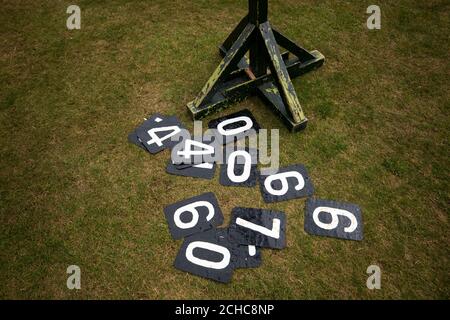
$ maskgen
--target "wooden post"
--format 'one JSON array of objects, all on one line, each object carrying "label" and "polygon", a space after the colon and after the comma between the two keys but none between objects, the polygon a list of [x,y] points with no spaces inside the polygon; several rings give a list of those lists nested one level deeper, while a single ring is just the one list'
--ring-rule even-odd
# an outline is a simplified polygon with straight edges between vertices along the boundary
[{"label": "wooden post", "polygon": [[[279,32],[273,29],[268,20],[268,0],[248,0],[249,12],[241,21],[220,47],[220,53],[224,58],[194,101],[188,103],[188,108],[194,119],[199,119],[230,104],[241,100],[252,94],[258,94],[279,114],[291,130],[295,131],[306,127],[307,121],[290,78],[301,75],[319,67],[324,63],[324,56],[318,51],[310,52],[299,46]],[[288,51],[281,52],[279,44]],[[245,57],[248,50],[249,58]]]}]

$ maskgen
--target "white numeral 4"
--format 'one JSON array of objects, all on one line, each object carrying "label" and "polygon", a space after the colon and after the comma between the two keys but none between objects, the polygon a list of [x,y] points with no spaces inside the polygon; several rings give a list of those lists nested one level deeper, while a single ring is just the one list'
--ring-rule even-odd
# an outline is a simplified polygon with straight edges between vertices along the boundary
[{"label": "white numeral 4", "polygon": [[[153,128],[149,130],[148,129],[148,133],[151,138],[151,140],[147,141],[148,146],[149,145],[156,144],[160,147],[163,146],[162,142],[181,132],[181,129],[177,126],[167,126],[169,127],[165,127]],[[157,132],[161,132],[165,131],[172,131],[161,138],[156,135]]]},{"label": "white numeral 4", "polygon": [[[214,147],[197,141],[189,139],[188,138],[185,142],[184,149],[177,152],[177,156],[182,156],[186,159],[188,159],[192,156],[211,155],[215,153]],[[197,147],[203,149],[201,150],[194,150],[193,146],[194,147]]]}]

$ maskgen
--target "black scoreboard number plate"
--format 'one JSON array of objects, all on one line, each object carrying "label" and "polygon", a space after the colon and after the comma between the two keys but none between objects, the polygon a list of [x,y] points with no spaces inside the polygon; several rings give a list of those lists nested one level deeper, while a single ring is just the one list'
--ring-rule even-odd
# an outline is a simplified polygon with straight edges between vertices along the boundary
[{"label": "black scoreboard number plate", "polygon": [[225,163],[221,165],[219,181],[221,185],[227,186],[246,187],[252,187],[256,186],[258,174],[257,163],[257,150],[250,149],[237,150],[226,152],[227,159],[225,159]]},{"label": "black scoreboard number plate", "polygon": [[293,165],[279,169],[277,173],[269,175],[260,174],[260,187],[263,198],[266,203],[276,202],[289,200],[297,198],[313,196],[314,191],[314,187],[305,167],[299,164],[297,165]]},{"label": "black scoreboard number plate", "polygon": [[261,253],[261,249],[253,245],[243,245],[233,241],[230,237],[228,228],[222,228],[216,230],[220,239],[224,241],[229,241],[231,248],[232,252],[232,256],[231,258],[234,269],[243,268],[256,268],[260,266],[262,262]]},{"label": "black scoreboard number plate", "polygon": [[144,145],[140,140],[137,135],[135,131],[132,131],[128,136],[128,141],[133,144],[146,151],[147,151],[146,147]]},{"label": "black scoreboard number plate", "polygon": [[232,258],[232,262],[235,269],[242,268],[256,268],[262,265],[262,261],[261,254],[261,250],[259,247],[252,245],[238,245],[232,247],[233,253]]},{"label": "black scoreboard number plate", "polygon": [[215,195],[210,192],[175,203],[164,208],[165,215],[169,228],[171,234],[174,239],[180,239],[184,237],[210,229],[223,223],[224,218]]},{"label": "black scoreboard number plate", "polygon": [[183,165],[185,164],[175,165],[170,159],[166,168],[166,172],[173,175],[198,178],[211,180],[214,176],[216,168],[216,163],[207,163],[191,165]]},{"label": "black scoreboard number plate", "polygon": [[175,146],[182,134],[182,130],[186,130],[177,117],[174,116],[166,117],[160,114],[154,114],[140,126],[135,131],[136,135],[140,141],[150,153],[154,154],[166,149],[169,149]]},{"label": "black scoreboard number plate", "polygon": [[233,274],[234,268],[232,260],[233,249],[228,239],[219,237],[217,230],[213,229],[202,233],[199,233],[186,237],[179,251],[174,264],[175,268],[203,277],[225,283],[230,282]]},{"label": "black scoreboard number plate", "polygon": [[308,199],[306,203],[305,212],[305,220],[304,227],[306,232],[310,234],[359,241],[363,239],[363,224],[360,206],[353,204],[326,200],[314,199]]},{"label": "black scoreboard number plate", "polygon": [[218,133],[222,139],[223,145],[231,142],[236,141],[246,136],[248,136],[252,129],[253,129],[256,134],[260,130],[260,126],[257,122],[253,115],[247,108],[238,112],[213,120],[208,123],[208,127],[211,129],[216,129]]},{"label": "black scoreboard number plate", "polygon": [[232,209],[232,216],[229,228],[229,236],[231,241],[235,241],[241,244],[252,245],[266,248],[281,249],[286,246],[286,215],[282,212],[261,209],[247,208],[241,208],[240,207]]}]

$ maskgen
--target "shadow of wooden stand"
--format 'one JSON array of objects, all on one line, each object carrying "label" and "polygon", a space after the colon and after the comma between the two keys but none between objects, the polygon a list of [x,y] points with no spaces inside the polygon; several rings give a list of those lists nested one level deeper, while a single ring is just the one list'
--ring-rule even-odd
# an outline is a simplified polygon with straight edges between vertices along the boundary
[{"label": "shadow of wooden stand", "polygon": [[[292,83],[291,79],[297,77],[321,66],[326,58],[317,50],[310,52],[297,45],[272,27],[268,19],[268,0],[249,0],[249,13],[241,21],[220,47],[220,53],[223,59],[197,97],[191,102],[187,106],[194,119],[200,119],[211,113],[219,110],[232,103],[240,101],[253,94],[257,94],[279,114],[291,131],[297,131],[305,128],[308,120],[305,116]],[[286,49],[282,54],[279,47]]]}]

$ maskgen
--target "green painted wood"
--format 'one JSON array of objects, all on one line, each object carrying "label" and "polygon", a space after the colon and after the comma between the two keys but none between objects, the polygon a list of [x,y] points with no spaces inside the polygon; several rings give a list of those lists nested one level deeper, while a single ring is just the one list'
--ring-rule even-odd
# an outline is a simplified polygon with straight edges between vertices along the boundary
[{"label": "green painted wood", "polygon": [[251,24],[247,24],[247,25],[236,41],[232,46],[223,59],[203,88],[200,93],[194,101],[193,104],[196,108],[199,108],[205,100],[213,91],[215,87],[219,81],[233,66],[235,64],[243,57],[248,49],[249,43],[249,39],[255,30],[255,26]]},{"label": "green painted wood", "polygon": [[[223,59],[194,101],[190,102],[187,106],[194,119],[200,119],[231,104],[242,100],[251,95],[257,94],[281,116],[291,130],[303,129],[307,122],[293,85],[291,79],[321,66],[324,62],[324,56],[318,51],[307,51],[280,33],[272,29],[268,20],[268,0],[249,0],[249,14],[242,19],[220,47],[220,53]],[[282,46],[287,52],[281,53],[278,45]],[[245,56],[249,50],[249,57]]]},{"label": "green painted wood", "polygon": [[260,25],[261,34],[265,42],[266,48],[270,58],[269,66],[270,66],[279,90],[285,104],[292,116],[294,121],[298,123],[304,121],[306,118],[304,114],[293,85],[277,44],[271,27],[269,21]]}]

